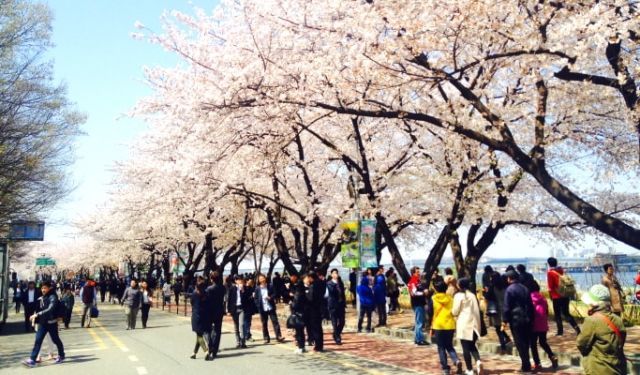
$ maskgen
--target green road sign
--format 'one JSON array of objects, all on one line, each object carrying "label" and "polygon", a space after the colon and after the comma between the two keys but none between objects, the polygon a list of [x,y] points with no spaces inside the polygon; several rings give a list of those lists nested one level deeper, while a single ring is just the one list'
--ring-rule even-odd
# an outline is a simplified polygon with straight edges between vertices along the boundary
[{"label": "green road sign", "polygon": [[56,264],[55,260],[51,258],[46,257],[36,258],[36,266],[55,266]]}]

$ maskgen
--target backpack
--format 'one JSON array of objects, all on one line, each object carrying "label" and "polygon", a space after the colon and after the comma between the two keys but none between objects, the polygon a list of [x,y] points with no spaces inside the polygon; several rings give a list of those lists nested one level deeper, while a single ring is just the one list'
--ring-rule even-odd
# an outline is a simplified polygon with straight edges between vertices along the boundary
[{"label": "backpack", "polygon": [[54,312],[54,318],[57,319],[62,319],[66,316],[67,310],[67,309],[64,303],[58,299]]},{"label": "backpack", "polygon": [[564,298],[568,298],[575,301],[577,293],[575,282],[568,274],[559,274],[558,272],[559,278],[559,283],[557,292],[560,296]]}]

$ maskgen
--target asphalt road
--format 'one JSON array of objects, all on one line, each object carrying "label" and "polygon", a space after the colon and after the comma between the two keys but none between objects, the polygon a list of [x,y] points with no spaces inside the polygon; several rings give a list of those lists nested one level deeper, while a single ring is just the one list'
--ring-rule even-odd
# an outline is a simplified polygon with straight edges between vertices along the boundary
[{"label": "asphalt road", "polygon": [[[20,362],[29,356],[35,335],[24,333],[20,315],[12,315],[0,335],[0,374],[45,374],[49,375],[92,374],[115,374],[120,375],[216,373],[221,374],[276,374],[280,375],[309,373],[350,375],[354,374],[407,374],[416,373],[408,369],[386,364],[373,360],[365,360],[355,355],[337,352],[294,354],[294,345],[288,333],[286,343],[263,344],[262,339],[248,344],[248,349],[235,349],[235,339],[228,321],[223,331],[221,351],[215,361],[206,362],[201,351],[196,360],[190,358],[195,342],[195,335],[191,330],[190,319],[152,309],[147,329],[125,330],[124,313],[118,305],[100,304],[100,319],[94,319],[91,328],[80,328],[78,315],[73,316],[70,330],[61,330],[61,337],[65,346],[66,360],[61,365],[46,361],[34,368],[26,368]],[[259,324],[252,327],[254,337],[261,338]],[[79,308],[77,303],[74,313],[78,314]]]}]

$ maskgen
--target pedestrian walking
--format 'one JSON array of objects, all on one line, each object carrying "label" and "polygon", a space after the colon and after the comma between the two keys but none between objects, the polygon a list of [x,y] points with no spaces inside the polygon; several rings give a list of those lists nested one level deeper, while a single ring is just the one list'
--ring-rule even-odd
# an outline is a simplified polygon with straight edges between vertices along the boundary
[{"label": "pedestrian walking", "polygon": [[247,314],[252,304],[250,292],[247,291],[244,278],[240,275],[235,275],[234,280],[235,284],[231,286],[228,293],[227,308],[228,313],[231,315],[233,320],[236,339],[236,348],[247,348],[246,344],[247,336],[246,319],[245,314]]},{"label": "pedestrian walking", "polygon": [[400,310],[399,299],[400,291],[397,276],[392,266],[386,273],[386,287],[387,295],[390,301],[389,306],[389,314]]},{"label": "pedestrian walking", "polygon": [[414,343],[419,346],[428,345],[428,344],[425,340],[424,335],[422,330],[425,322],[425,310],[426,300],[424,284],[420,279],[420,267],[411,267],[411,277],[408,283],[409,294],[411,301],[411,305],[414,312]]},{"label": "pedestrian walking", "polygon": [[83,311],[81,321],[81,327],[85,327],[85,322],[87,323],[86,328],[90,328],[91,322],[91,308],[97,304],[97,296],[96,283],[92,279],[88,279],[84,286],[80,289],[80,298],[83,303]]},{"label": "pedestrian walking", "polygon": [[275,289],[272,285],[268,285],[266,276],[261,273],[258,277],[258,285],[255,289],[254,296],[254,300],[261,319],[263,339],[266,344],[270,343],[270,336],[268,328],[268,323],[270,319],[271,321],[277,341],[282,343],[284,340],[281,331],[276,310],[276,298]]},{"label": "pedestrian walking", "polygon": [[588,315],[585,319],[577,339],[577,347],[583,356],[582,365],[585,375],[620,375],[627,374],[627,365],[624,350],[624,346],[626,339],[626,329],[621,318],[611,311],[611,296],[608,287],[598,284],[591,287],[588,292],[582,294],[582,301],[589,306]]},{"label": "pedestrian walking", "polygon": [[472,356],[475,361],[475,368],[478,375],[482,375],[483,367],[477,347],[476,343],[481,334],[481,316],[478,301],[476,295],[470,290],[471,284],[469,278],[462,278],[457,282],[459,291],[454,295],[452,313],[456,319],[456,336],[460,341],[463,351],[463,356],[467,370],[466,375],[474,375],[474,367],[472,361]]},{"label": "pedestrian walking", "polygon": [[152,292],[149,290],[147,280],[142,280],[140,284],[141,302],[141,317],[142,325],[143,329],[146,329],[150,311],[153,301]]},{"label": "pedestrian walking", "polygon": [[31,318],[37,311],[39,305],[38,300],[42,295],[41,291],[36,288],[35,282],[29,281],[27,285],[27,288],[22,295],[22,303],[24,307],[24,321],[25,331],[29,332],[34,331],[34,327],[31,323]]},{"label": "pedestrian walking", "polygon": [[199,275],[196,278],[196,284],[194,291],[191,295],[190,301],[192,308],[191,321],[192,331],[196,333],[196,341],[193,353],[190,357],[192,359],[196,359],[197,353],[201,348],[206,354],[205,360],[207,359],[209,352],[209,345],[204,336],[211,330],[210,320],[208,319],[209,313],[209,306],[207,303],[207,297],[205,281],[203,277]]},{"label": "pedestrian walking", "polygon": [[484,272],[482,277],[483,293],[486,303],[486,314],[488,317],[490,325],[495,328],[496,333],[499,339],[500,349],[500,354],[502,355],[506,354],[506,344],[511,341],[508,335],[502,328],[502,314],[504,302],[504,298],[505,290],[507,285],[503,284],[503,279],[498,271],[493,270],[491,266],[487,265],[484,269]]},{"label": "pedestrian walking", "polygon": [[63,303],[65,307],[65,313],[63,319],[65,329],[69,329],[70,320],[72,315],[73,307],[75,303],[75,297],[69,285],[65,284],[62,295],[61,299],[61,303]]},{"label": "pedestrian walking", "polygon": [[129,287],[125,290],[121,299],[121,306],[124,306],[126,319],[127,319],[127,330],[134,330],[136,326],[137,316],[141,303],[142,296],[138,287],[137,279],[132,278]]},{"label": "pedestrian walking", "polygon": [[436,280],[433,285],[435,292],[431,298],[433,302],[434,314],[431,323],[432,341],[435,340],[437,347],[441,367],[445,375],[450,374],[450,367],[448,363],[447,354],[450,358],[456,369],[456,373],[461,373],[462,369],[462,365],[453,346],[453,337],[456,330],[456,323],[452,312],[453,304],[452,297],[446,293],[447,287],[445,283],[440,280]]},{"label": "pedestrian walking", "polygon": [[558,359],[555,355],[547,342],[548,322],[548,306],[546,298],[540,294],[540,287],[538,283],[534,281],[530,293],[534,309],[534,314],[531,339],[531,350],[534,362],[534,366],[533,370],[537,371],[542,369],[542,367],[537,348],[538,343],[542,347],[552,363],[552,367],[555,371],[558,367]]},{"label": "pedestrian walking", "polygon": [[105,300],[107,289],[107,283],[105,279],[103,278],[101,278],[98,284],[101,304],[105,302]]},{"label": "pedestrian walking", "polygon": [[378,316],[378,323],[376,327],[381,327],[386,326],[387,322],[386,299],[386,280],[384,276],[384,270],[383,266],[380,266],[376,275],[373,288],[375,308]]},{"label": "pedestrian walking", "polygon": [[246,279],[245,285],[246,291],[248,294],[251,302],[245,312],[244,319],[245,317],[246,340],[252,342],[254,341],[252,335],[251,329],[252,323],[252,316],[258,313],[256,305],[253,298],[255,290],[255,280],[253,274],[245,274],[244,278]]},{"label": "pedestrian walking", "polygon": [[328,308],[332,324],[334,342],[338,345],[342,345],[342,333],[345,323],[345,312],[346,308],[345,287],[339,275],[338,269],[331,269],[331,280],[327,283],[328,303]]},{"label": "pedestrian walking", "polygon": [[311,337],[309,339],[314,343],[313,352],[320,352],[324,351],[324,341],[322,323],[323,317],[323,313],[325,306],[325,299],[326,285],[323,281],[317,282],[319,281],[316,273],[312,271],[306,275],[305,282],[307,286],[306,292],[306,296],[309,308],[307,311],[308,313],[309,331]]},{"label": "pedestrian walking", "polygon": [[356,309],[357,303],[357,295],[356,290],[357,292],[358,281],[357,270],[356,268],[352,268],[351,272],[349,274],[349,291],[351,295],[352,299],[352,307]]},{"label": "pedestrian walking", "polygon": [[[300,323],[307,322],[305,315],[307,312],[307,307],[308,303],[306,298],[305,287],[302,281],[295,274],[290,276],[289,294],[290,302],[290,307],[292,315],[295,314],[297,317],[296,321]],[[305,340],[304,331],[305,327],[304,324],[298,324],[294,326],[295,334],[295,339],[297,348],[293,351],[297,354],[301,354],[305,352]]]},{"label": "pedestrian walking", "polygon": [[519,282],[519,275],[513,270],[506,272],[507,281],[509,285],[506,290],[503,311],[503,331],[509,325],[516,346],[521,360],[521,371],[527,373],[531,373],[531,366],[529,353],[531,332],[534,310],[530,295],[528,289]]},{"label": "pedestrian walking", "polygon": [[547,284],[550,297],[552,299],[552,303],[557,329],[557,336],[563,336],[563,318],[568,321],[577,333],[579,333],[580,329],[574,318],[570,315],[569,308],[570,299],[567,297],[560,294],[560,288],[561,278],[564,274],[564,270],[558,266],[556,258],[551,257],[546,260],[550,268],[547,272]]},{"label": "pedestrian walking", "polygon": [[225,311],[224,307],[226,290],[223,284],[221,274],[217,271],[213,271],[210,276],[210,284],[206,289],[208,309],[211,315],[211,326],[208,346],[209,344],[209,351],[208,356],[204,359],[211,361],[217,356],[219,349],[221,337],[222,323]]},{"label": "pedestrian walking", "polygon": [[23,291],[22,287],[20,283],[17,283],[17,284],[14,289],[13,298],[14,305],[15,309],[15,313],[18,314],[20,313],[20,309],[22,304],[22,299]]},{"label": "pedestrian walking", "polygon": [[163,305],[167,305],[170,304],[172,292],[172,287],[170,283],[171,282],[166,281],[165,282],[162,288],[163,300]]},{"label": "pedestrian walking", "polygon": [[58,334],[58,327],[56,314],[59,302],[58,296],[49,281],[44,281],[41,287],[41,294],[44,296],[43,301],[43,308],[38,312],[33,314],[29,317],[31,325],[34,325],[37,319],[39,324],[30,358],[23,361],[23,364],[29,367],[34,367],[42,345],[46,335],[49,334],[54,344],[56,345],[58,353],[55,363],[62,363],[65,358],[64,346]]},{"label": "pedestrian walking", "polygon": [[607,262],[603,267],[605,273],[602,278],[602,284],[609,289],[610,297],[611,303],[610,301],[611,310],[613,313],[621,317],[624,310],[624,294],[620,283],[615,275],[615,270],[613,265]]},{"label": "pedestrian walking", "polygon": [[358,333],[362,332],[362,327],[365,315],[367,319],[366,333],[373,332],[371,322],[372,312],[375,307],[374,296],[373,290],[370,285],[368,274],[365,272],[363,272],[361,280],[356,292],[359,299],[360,306],[358,307],[360,308],[357,327]]}]

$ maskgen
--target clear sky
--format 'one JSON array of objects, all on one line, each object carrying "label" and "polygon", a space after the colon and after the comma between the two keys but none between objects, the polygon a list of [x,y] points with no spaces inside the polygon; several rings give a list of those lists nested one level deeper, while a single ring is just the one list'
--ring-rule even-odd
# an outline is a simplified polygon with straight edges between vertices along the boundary
[{"label": "clear sky", "polygon": [[[106,193],[113,175],[109,170],[117,160],[126,160],[128,156],[127,146],[145,127],[141,121],[122,116],[141,98],[152,93],[143,83],[142,66],[173,66],[177,62],[174,57],[157,46],[130,37],[130,33],[135,32],[134,23],[139,21],[152,30],[161,32],[160,17],[164,11],[176,9],[188,12],[195,6],[211,11],[218,1],[154,0],[49,0],[48,3],[54,12],[53,31],[54,46],[49,53],[55,64],[56,79],[67,84],[70,99],[76,103],[78,109],[88,114],[88,120],[83,129],[86,134],[77,140],[77,162],[71,167],[72,179],[77,186],[76,190],[53,211],[47,222],[46,241],[54,241],[73,236],[70,222],[75,218],[90,211],[107,198]],[[511,232],[500,235],[497,242],[490,250],[488,255],[492,257],[523,256],[548,256],[551,250],[549,246],[524,237],[519,233]],[[593,249],[597,246],[589,240],[582,244],[572,246]],[[629,247],[621,246],[620,251],[629,251]],[[418,252],[424,254],[424,249],[413,248]]]},{"label": "clear sky", "polygon": [[47,0],[54,13],[52,42],[56,45],[50,50],[50,57],[54,60],[56,79],[67,84],[69,98],[77,104],[77,108],[88,115],[88,120],[83,129],[86,134],[77,140],[77,161],[72,167],[72,181],[78,187],[65,201],[58,205],[47,221],[46,240],[55,240],[69,235],[73,229],[68,225],[77,215],[90,211],[106,198],[106,192],[112,177],[110,170],[116,160],[127,160],[127,146],[144,128],[143,122],[122,115],[135,105],[138,100],[151,92],[143,82],[143,66],[173,66],[176,62],[174,57],[159,47],[130,37],[130,33],[135,32],[134,24],[137,20],[154,31],[161,32],[160,17],[164,11],[176,9],[188,12],[195,6],[208,10],[213,9],[218,1],[154,0]]}]

